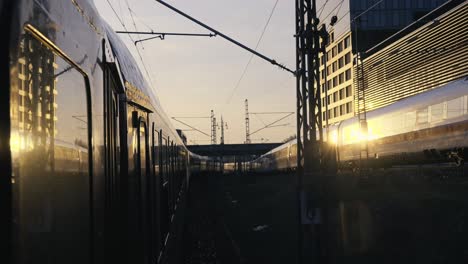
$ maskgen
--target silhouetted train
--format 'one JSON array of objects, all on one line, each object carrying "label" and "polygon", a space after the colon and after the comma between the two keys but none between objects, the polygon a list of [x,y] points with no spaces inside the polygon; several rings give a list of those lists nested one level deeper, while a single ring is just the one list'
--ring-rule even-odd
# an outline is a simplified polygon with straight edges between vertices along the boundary
[{"label": "silhouetted train", "polygon": [[[403,99],[391,105],[374,110],[367,113],[368,133],[363,133],[359,126],[357,117],[343,121],[329,128],[329,142],[335,148],[337,161],[340,166],[355,167],[360,158],[360,153],[363,141],[367,139],[370,165],[383,166],[410,164],[419,164],[441,162],[455,162],[460,165],[464,163],[468,153],[468,76],[442,86],[436,89]],[[250,168],[255,171],[291,170],[297,168],[297,150],[296,140],[292,140],[272,150],[250,163]]]},{"label": "silhouetted train", "polygon": [[2,48],[0,56],[0,109],[0,209],[2,213],[0,220],[0,247],[8,252],[1,258],[18,263],[180,263],[181,234],[186,196],[191,171],[198,172],[215,168],[209,159],[191,154],[186,148],[167,118],[151,88],[145,80],[130,53],[110,27],[101,18],[91,0],[46,0],[34,1],[19,0],[15,1],[0,1],[0,25],[7,49]]}]

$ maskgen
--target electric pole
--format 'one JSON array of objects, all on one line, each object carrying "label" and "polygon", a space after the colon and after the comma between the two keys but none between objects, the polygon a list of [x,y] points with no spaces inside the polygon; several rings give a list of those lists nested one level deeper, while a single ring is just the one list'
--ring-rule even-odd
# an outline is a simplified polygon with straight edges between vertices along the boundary
[{"label": "electric pole", "polygon": [[216,131],[216,118],[212,109],[211,112],[211,144],[213,145],[217,144]]},{"label": "electric pole", "polygon": [[221,117],[221,133],[220,144],[223,145],[225,140],[224,133],[224,124],[225,126],[222,115]]},{"label": "electric pole", "polygon": [[324,42],[326,32],[318,29],[319,21],[317,17],[316,0],[296,0],[296,61],[297,127],[297,188],[298,220],[298,263],[313,262],[324,263],[323,258],[322,239],[321,220],[323,213],[317,200],[323,191],[318,183],[321,177],[323,130],[321,112],[321,96],[319,66],[320,68],[319,53],[324,51],[320,44],[320,37]]},{"label": "electric pole", "polygon": [[246,133],[246,137],[245,144],[249,144],[251,143],[250,136],[250,125],[249,118],[248,103],[248,99],[245,99],[245,121]]}]

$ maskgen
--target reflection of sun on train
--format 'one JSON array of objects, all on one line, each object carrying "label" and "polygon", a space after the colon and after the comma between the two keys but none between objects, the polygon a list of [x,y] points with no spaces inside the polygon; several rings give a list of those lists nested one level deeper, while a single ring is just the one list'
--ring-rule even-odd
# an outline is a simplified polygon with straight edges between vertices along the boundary
[{"label": "reflection of sun on train", "polygon": [[60,0],[26,1],[0,1],[1,29],[9,50],[2,49],[0,55],[0,88],[0,128],[1,212],[12,212],[1,218],[0,246],[13,254],[13,263],[157,263],[178,263],[186,195],[191,170],[195,173],[217,169],[211,160],[190,153],[168,120],[152,90],[143,77],[130,53],[123,43],[97,13],[92,1],[82,0],[64,1]]},{"label": "reflection of sun on train", "polygon": [[[433,90],[409,97],[393,104],[367,113],[368,132],[364,133],[360,128],[357,117],[346,120],[330,127],[329,132],[330,138],[329,143],[334,146],[338,163],[342,166],[354,166],[359,160],[362,141],[367,141],[369,149],[369,162],[374,165],[386,165],[419,164],[441,162],[454,162],[461,166],[468,155],[468,76]],[[294,140],[277,147],[249,164],[253,170],[261,171],[284,170],[293,169],[297,166],[296,161],[296,142]]]}]

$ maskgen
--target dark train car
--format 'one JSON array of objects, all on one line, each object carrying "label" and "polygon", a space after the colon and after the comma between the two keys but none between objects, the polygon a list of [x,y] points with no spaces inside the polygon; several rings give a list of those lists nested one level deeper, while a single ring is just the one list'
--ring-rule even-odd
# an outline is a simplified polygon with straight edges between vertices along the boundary
[{"label": "dark train car", "polygon": [[33,1],[20,0],[16,1],[0,1],[1,27],[7,49],[0,49],[1,84],[0,95],[0,162],[1,228],[0,247],[7,252],[1,258],[16,263],[179,263],[186,191],[190,174],[190,153],[170,123],[153,92],[124,44],[101,18],[91,0],[41,0]]}]

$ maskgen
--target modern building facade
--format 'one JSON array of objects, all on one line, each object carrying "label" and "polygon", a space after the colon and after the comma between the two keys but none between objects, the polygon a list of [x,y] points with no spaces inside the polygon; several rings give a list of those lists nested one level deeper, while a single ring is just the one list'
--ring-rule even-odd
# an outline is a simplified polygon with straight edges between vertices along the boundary
[{"label": "modern building facade", "polygon": [[410,33],[402,37],[396,35],[397,39],[375,52],[363,60],[364,79],[366,103],[366,109],[371,110],[391,104],[403,98],[433,89],[455,80],[468,77],[468,2],[465,1]]},{"label": "modern building facade", "polygon": [[[328,112],[328,123],[332,124],[353,117],[355,113],[355,93],[356,87],[353,81],[355,79],[354,62],[357,52],[366,51],[393,35],[417,20],[423,20],[424,16],[436,8],[453,1],[443,0],[431,0],[427,1],[417,0],[326,0],[317,0],[317,14],[321,22],[325,24],[329,33],[329,44],[326,49],[326,57],[322,56],[321,61],[322,105],[322,115],[325,126]],[[333,16],[337,17],[335,23],[331,24]],[[374,48],[373,52],[378,51]]]}]

